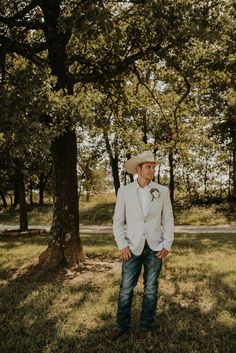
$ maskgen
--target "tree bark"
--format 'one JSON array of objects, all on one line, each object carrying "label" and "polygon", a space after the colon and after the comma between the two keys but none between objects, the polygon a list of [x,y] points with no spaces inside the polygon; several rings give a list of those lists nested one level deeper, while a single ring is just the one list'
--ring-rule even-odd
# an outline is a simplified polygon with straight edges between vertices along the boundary
[{"label": "tree bark", "polygon": [[54,195],[54,200],[53,221],[51,231],[52,239],[47,249],[40,257],[40,263],[47,267],[57,267],[58,265],[62,265],[72,267],[78,266],[80,262],[84,260],[82,245],[79,233],[79,220],[78,197],[77,172],[76,164],[77,160],[76,155],[77,157],[76,135],[74,130],[69,130],[54,140],[52,144],[53,175]]}]

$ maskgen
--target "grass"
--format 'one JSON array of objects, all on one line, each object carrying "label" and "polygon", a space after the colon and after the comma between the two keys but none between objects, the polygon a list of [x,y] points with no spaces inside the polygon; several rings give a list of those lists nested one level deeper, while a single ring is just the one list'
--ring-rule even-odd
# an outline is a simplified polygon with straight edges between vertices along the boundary
[{"label": "grass", "polygon": [[[226,204],[214,205],[207,207],[197,206],[186,209],[175,209],[175,225],[181,225],[185,224],[194,225],[228,225],[226,224],[236,225],[235,212],[236,214],[236,205],[224,203]],[[111,224],[114,211],[115,199],[114,193],[110,194],[93,195],[87,203],[82,197],[80,203],[80,219],[81,223],[86,225],[97,224]],[[28,219],[29,225],[34,225],[38,224],[45,225],[51,224],[52,220],[52,206],[49,205],[40,207],[35,206],[28,211]],[[13,210],[9,210],[0,212],[0,223],[4,224],[13,225],[19,224],[19,210]]]},{"label": "grass", "polygon": [[89,257],[82,272],[70,271],[62,271],[55,275],[44,276],[27,270],[26,266],[34,262],[47,245],[47,236],[12,238],[0,236],[0,313],[0,353],[98,353],[125,352],[134,353],[138,352],[183,353],[232,353],[236,351],[235,341],[236,311],[235,291],[236,251],[236,234],[180,234],[176,235],[172,253],[164,264],[160,281],[159,301],[154,336],[148,344],[140,345],[136,339],[142,295],[142,281],[140,280],[136,289],[133,304],[133,326],[131,338],[126,341],[108,343],[109,330],[115,324],[115,315],[120,275],[120,266],[119,255],[112,236],[108,234],[82,234],[84,249]]},{"label": "grass", "polygon": [[178,225],[188,224],[191,225],[236,225],[236,220],[235,216],[236,212],[236,205],[231,204],[225,204],[221,205],[212,205],[207,207],[201,206],[193,206],[188,209],[180,209],[175,212],[175,224]]}]

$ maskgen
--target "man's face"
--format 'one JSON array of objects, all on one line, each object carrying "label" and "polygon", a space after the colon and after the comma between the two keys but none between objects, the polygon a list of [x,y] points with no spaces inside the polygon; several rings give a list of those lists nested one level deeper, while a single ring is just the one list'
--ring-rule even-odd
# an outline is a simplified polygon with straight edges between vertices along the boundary
[{"label": "man's face", "polygon": [[142,177],[143,178],[147,179],[151,181],[153,178],[155,174],[155,170],[156,164],[151,162],[146,162],[139,166],[137,166],[137,169],[138,175]]}]

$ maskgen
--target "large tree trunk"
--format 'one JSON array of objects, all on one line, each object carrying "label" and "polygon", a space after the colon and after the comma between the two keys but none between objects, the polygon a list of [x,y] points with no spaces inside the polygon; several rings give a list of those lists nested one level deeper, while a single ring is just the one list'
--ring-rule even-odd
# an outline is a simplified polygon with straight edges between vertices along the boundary
[{"label": "large tree trunk", "polygon": [[[84,258],[82,248],[82,244],[79,233],[78,185],[77,184],[77,150],[75,129],[72,130],[70,122],[68,121],[66,132],[58,137],[53,141],[51,150],[52,154],[53,178],[54,200],[53,221],[51,229],[52,238],[47,249],[39,258],[40,263],[47,268],[52,268],[61,265],[71,267],[77,266]],[[45,33],[48,44],[48,58],[53,74],[57,76],[58,80],[54,89],[57,91],[61,89],[69,95],[73,94],[73,85],[69,78],[66,47],[71,36],[71,31],[66,29],[61,30],[58,20],[60,16],[60,2],[50,0],[41,2],[41,7],[44,13],[45,25]]]},{"label": "large tree trunk", "polygon": [[55,267],[59,265],[65,265],[70,267],[77,266],[84,258],[82,248],[82,244],[79,233],[79,221],[78,198],[77,171],[76,165],[77,157],[76,135],[74,130],[72,131],[68,131],[55,139],[52,145],[53,174],[54,194],[54,203],[53,222],[51,230],[52,239],[47,249],[40,257],[40,262],[44,264],[47,267]]}]

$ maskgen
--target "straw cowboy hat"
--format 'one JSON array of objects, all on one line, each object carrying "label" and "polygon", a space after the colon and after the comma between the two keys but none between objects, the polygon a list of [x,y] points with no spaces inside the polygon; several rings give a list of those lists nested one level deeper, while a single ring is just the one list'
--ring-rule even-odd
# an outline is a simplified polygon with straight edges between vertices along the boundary
[{"label": "straw cowboy hat", "polygon": [[128,173],[133,174],[137,174],[136,167],[141,164],[144,163],[150,162],[155,164],[156,165],[159,163],[157,162],[156,162],[153,155],[151,151],[144,151],[144,152],[136,156],[131,158],[125,162],[125,168]]}]

